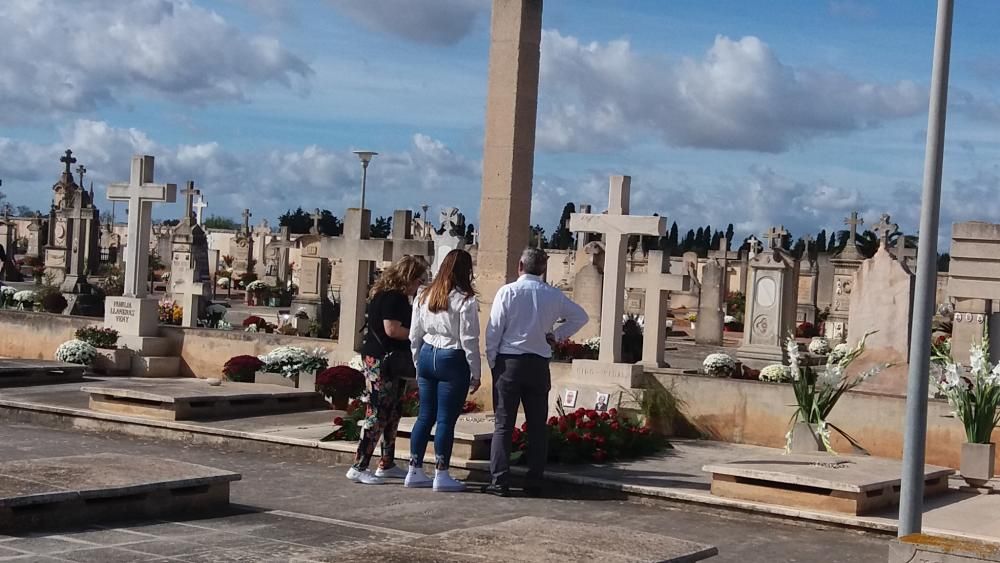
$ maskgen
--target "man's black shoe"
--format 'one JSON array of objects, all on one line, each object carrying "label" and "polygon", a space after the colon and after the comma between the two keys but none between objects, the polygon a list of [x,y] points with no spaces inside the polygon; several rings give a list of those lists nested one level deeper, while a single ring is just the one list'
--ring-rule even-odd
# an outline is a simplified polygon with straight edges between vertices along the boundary
[{"label": "man's black shoe", "polygon": [[545,496],[545,492],[542,486],[534,485],[536,486],[525,486],[523,490],[526,496],[534,498],[541,498]]},{"label": "man's black shoe", "polygon": [[492,484],[484,485],[481,489],[482,493],[505,498],[510,496],[509,487],[507,486]]}]

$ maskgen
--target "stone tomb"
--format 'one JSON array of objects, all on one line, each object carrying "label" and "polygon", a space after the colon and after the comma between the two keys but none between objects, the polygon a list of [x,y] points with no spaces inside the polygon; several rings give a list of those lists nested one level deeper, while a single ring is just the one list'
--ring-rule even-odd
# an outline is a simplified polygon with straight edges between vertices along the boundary
[{"label": "stone tomb", "polygon": [[[953,320],[952,347],[954,357],[961,363],[968,362],[971,346],[981,341],[985,327],[994,333],[997,329],[996,305],[1000,300],[1000,225],[980,222],[954,223],[951,247],[951,265],[948,284],[948,296],[955,302],[955,312]],[[991,344],[991,354],[995,356],[1000,352],[1000,339],[993,338]]]},{"label": "stone tomb", "polygon": [[229,504],[230,483],[241,479],[240,474],[173,460],[121,454],[97,454],[0,463],[0,533],[86,526],[100,522],[180,516],[188,518],[207,516],[222,512]]},{"label": "stone tomb", "polygon": [[[834,456],[826,454],[778,455],[705,466],[703,470],[712,474],[711,493],[716,496],[815,510],[861,515],[896,505],[899,501],[902,466],[900,461],[881,458],[853,456]],[[925,469],[924,496],[933,496],[948,492],[948,477],[956,472],[951,469],[927,465]]]},{"label": "stone tomb", "polygon": [[580,561],[686,563],[701,561],[718,555],[718,548],[619,526],[564,521],[530,516],[490,525],[460,529],[405,541],[368,546],[343,553],[345,560],[462,562],[469,561],[516,561],[523,562]]},{"label": "stone tomb", "polygon": [[65,383],[82,381],[88,367],[75,364],[69,364],[52,361],[24,359],[0,359],[0,387],[8,387]]},{"label": "stone tomb", "polygon": [[159,420],[192,420],[242,418],[264,414],[305,411],[323,406],[322,397],[315,392],[296,390],[274,385],[226,382],[214,387],[201,380],[162,380],[156,383],[129,381],[96,384],[82,387],[81,391],[90,395],[90,408],[95,411],[116,414],[137,416]]},{"label": "stone tomb", "polygon": [[[453,452],[453,457],[457,459],[488,461],[490,457],[491,442],[495,426],[495,413],[470,413],[460,415],[456,422]],[[417,419],[413,416],[401,419],[398,430],[396,450],[402,452],[409,451],[411,432]],[[433,460],[433,429],[427,448],[428,460]],[[517,428],[524,422],[523,414],[519,414],[516,422]]]}]

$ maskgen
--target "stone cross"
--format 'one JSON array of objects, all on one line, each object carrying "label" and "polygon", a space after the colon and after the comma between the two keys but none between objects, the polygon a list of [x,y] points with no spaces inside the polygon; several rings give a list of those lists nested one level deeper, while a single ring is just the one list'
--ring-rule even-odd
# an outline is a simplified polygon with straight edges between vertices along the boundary
[{"label": "stone cross", "polygon": [[666,218],[653,216],[629,216],[631,178],[627,176],[611,176],[608,210],[606,214],[572,214],[570,218],[570,231],[580,233],[602,233],[605,239],[605,271],[602,306],[601,345],[599,361],[607,363],[621,363],[621,347],[626,271],[627,243],[631,235],[664,236],[666,227]]},{"label": "stone cross", "polygon": [[194,271],[188,271],[186,276],[173,285],[173,292],[181,294],[180,304],[183,312],[182,327],[196,327],[197,323],[201,300],[203,296],[209,293],[204,282],[195,282],[191,274]]},{"label": "stone cross", "polygon": [[420,256],[428,260],[433,254],[433,242],[426,240],[414,239],[412,232],[412,210],[395,210],[393,215],[391,235],[392,247],[392,258],[394,262],[405,256]]},{"label": "stone cross", "polygon": [[253,255],[256,259],[257,263],[255,267],[255,271],[259,277],[263,277],[266,271],[265,254],[265,250],[267,242],[267,238],[272,234],[267,219],[262,219],[260,223],[254,228],[253,235]]},{"label": "stone cross", "polygon": [[749,259],[752,260],[760,253],[762,246],[760,240],[757,239],[755,235],[751,235],[746,242],[749,243]]},{"label": "stone cross", "polygon": [[783,226],[780,227],[771,227],[764,235],[767,240],[767,247],[770,251],[780,246],[784,238],[788,233]]},{"label": "stone cross", "polygon": [[890,222],[890,216],[887,214],[882,214],[879,223],[871,229],[879,236],[880,242],[880,248],[888,250],[888,240],[890,236],[898,231],[898,225]]},{"label": "stone cross", "polygon": [[84,186],[84,177],[87,171],[87,170],[81,163],[76,169],[76,171],[79,175],[79,184],[81,188]]},{"label": "stone cross", "polygon": [[669,255],[658,249],[649,252],[646,272],[628,272],[625,287],[645,290],[644,329],[642,363],[648,367],[664,367],[664,342],[666,338],[666,320],[668,313],[669,292],[674,291],[689,291],[691,287],[691,278],[687,274],[673,275],[669,274],[670,264]]},{"label": "stone cross", "polygon": [[[577,235],[576,246],[576,252],[583,254],[588,241],[587,240],[588,237],[584,234],[579,234],[581,235]],[[592,214],[592,209],[591,205],[587,204],[580,204],[578,208],[579,209],[578,214]]]},{"label": "stone cross", "polygon": [[295,245],[290,239],[290,232],[287,226],[280,227],[280,235],[278,239],[272,243],[274,245],[278,258],[276,275],[280,283],[287,285],[287,283],[290,279],[289,264],[290,249]]},{"label": "stone cross", "polygon": [[479,244],[480,232],[478,228],[473,231],[473,245],[477,247],[479,246]]},{"label": "stone cross", "polygon": [[388,240],[370,239],[371,211],[367,209],[350,208],[347,212],[344,222],[343,236],[331,240],[330,245],[333,255],[341,257],[342,284],[340,294],[340,312],[338,348],[346,353],[355,353],[361,344],[361,329],[364,324],[366,301],[372,269],[378,263],[392,260],[392,242]]},{"label": "stone cross", "polygon": [[844,224],[849,226],[848,248],[853,248],[856,244],[857,227],[864,224],[863,219],[859,217],[857,212],[852,212],[850,217],[844,220]]},{"label": "stone cross", "polygon": [[194,188],[194,181],[187,181],[185,189],[181,191],[185,198],[185,209],[183,217],[185,221],[189,221],[194,218],[194,197],[200,194],[200,190]]},{"label": "stone cross", "polygon": [[243,222],[242,231],[244,233],[249,234],[250,230],[249,221],[252,214],[249,209],[244,209],[242,213]]},{"label": "stone cross", "polygon": [[72,181],[71,165],[77,162],[76,158],[72,156],[72,151],[69,149],[67,149],[64,156],[60,158],[60,162],[65,163],[65,170],[64,174]]},{"label": "stone cross", "polygon": [[138,155],[132,158],[129,183],[114,183],[108,186],[107,195],[108,199],[114,201],[126,201],[128,205],[128,218],[124,296],[140,298],[147,295],[146,280],[148,276],[148,258],[150,243],[152,203],[156,202],[173,203],[176,199],[176,184],[154,184],[154,156]]},{"label": "stone cross", "polygon": [[314,212],[311,216],[313,222],[312,226],[310,230],[310,234],[315,235],[320,235],[319,224],[322,217],[320,210],[317,207]]},{"label": "stone cross", "polygon": [[196,221],[199,226],[203,226],[203,211],[207,204],[205,199],[203,195],[199,194],[197,201],[192,206],[196,209]]},{"label": "stone cross", "polygon": [[94,207],[85,207],[83,192],[76,192],[70,204],[71,206],[63,211],[63,216],[68,222],[68,240],[70,255],[68,269],[60,288],[65,293],[78,293],[80,286],[86,286],[87,266],[85,247],[89,234],[86,228],[87,222],[94,219]]}]

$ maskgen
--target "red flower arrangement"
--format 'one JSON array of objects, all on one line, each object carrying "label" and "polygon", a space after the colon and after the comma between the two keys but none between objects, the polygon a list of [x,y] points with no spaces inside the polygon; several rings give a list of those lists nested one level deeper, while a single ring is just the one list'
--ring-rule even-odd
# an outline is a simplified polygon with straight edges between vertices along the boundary
[{"label": "red flower arrangement", "polygon": [[811,323],[807,321],[798,325],[796,329],[796,337],[801,338],[810,338],[821,335],[816,326]]},{"label": "red flower arrangement", "polygon": [[225,363],[223,368],[223,372],[227,380],[237,382],[253,382],[255,373],[263,367],[263,363],[257,357],[248,355],[240,355],[232,358]]},{"label": "red flower arrangement", "polygon": [[316,377],[316,387],[325,396],[332,399],[335,407],[345,408],[349,401],[360,396],[365,391],[365,379],[362,373],[346,365],[342,365],[326,369],[318,373]]},{"label": "red flower arrangement", "polygon": [[556,343],[552,350],[554,360],[559,361],[570,361],[576,359],[596,359],[596,355],[592,349],[582,344],[567,339]]},{"label": "red flower arrangement", "polygon": [[326,436],[320,439],[321,442],[332,441],[356,441],[360,440],[362,428],[359,424],[366,414],[366,407],[364,403],[358,399],[354,399],[348,403],[345,416],[338,416],[333,419],[335,430]]},{"label": "red flower arrangement", "polygon": [[242,325],[245,329],[249,328],[253,325],[259,331],[264,331],[268,328],[269,324],[266,320],[260,317],[255,315],[251,315],[243,320]]},{"label": "red flower arrangement", "polygon": [[[549,445],[549,461],[563,463],[606,462],[639,457],[652,454],[665,447],[671,447],[663,437],[653,433],[650,428],[640,425],[636,420],[613,409],[602,413],[582,408],[570,413],[563,413],[560,407],[560,414],[549,418],[547,426]],[[513,435],[513,460],[519,460],[527,448],[526,422],[521,428],[515,428]]]}]

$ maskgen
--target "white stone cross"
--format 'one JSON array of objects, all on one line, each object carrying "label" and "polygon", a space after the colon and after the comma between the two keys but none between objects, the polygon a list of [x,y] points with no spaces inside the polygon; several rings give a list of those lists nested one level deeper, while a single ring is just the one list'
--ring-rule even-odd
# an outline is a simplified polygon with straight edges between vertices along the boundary
[{"label": "white stone cross", "polygon": [[259,277],[263,277],[266,270],[265,255],[265,250],[268,236],[272,233],[267,219],[262,219],[259,225],[253,229],[253,257],[255,257],[257,263],[255,269]]},{"label": "white stone cross", "polygon": [[151,211],[153,202],[175,203],[177,189],[175,184],[154,184],[154,157],[146,155],[132,156],[130,178],[129,183],[113,183],[108,186],[107,196],[110,201],[128,201],[128,217],[125,280],[124,296],[139,298],[147,295],[148,261],[151,227]]},{"label": "white stone cross", "polygon": [[395,210],[393,215],[391,235],[392,247],[392,260],[396,261],[404,256],[420,256],[429,259],[433,254],[433,241],[414,239],[412,233],[413,213],[409,210]]},{"label": "white stone cross", "polygon": [[625,287],[645,290],[643,353],[642,362],[649,367],[664,367],[664,343],[666,336],[666,320],[668,313],[669,292],[674,291],[688,291],[691,287],[691,278],[687,275],[673,275],[669,274],[670,262],[669,256],[658,249],[649,252],[646,272],[628,272]]},{"label": "white stone cross", "polygon": [[788,235],[788,233],[783,226],[780,227],[771,227],[764,235],[767,240],[767,248],[771,250],[780,247],[784,237]]},{"label": "white stone cross", "polygon": [[289,264],[290,250],[294,245],[290,239],[289,227],[283,225],[280,229],[280,234],[278,239],[272,243],[278,256],[277,263],[277,271],[276,275],[280,283],[286,286],[290,279]]},{"label": "white stone cross", "polygon": [[194,201],[196,196],[200,196],[200,190],[194,188],[194,181],[187,181],[185,188],[181,193],[185,195],[185,209],[183,218],[183,222],[188,222],[193,219],[195,214],[194,209]]},{"label": "white stone cross", "polygon": [[887,214],[882,214],[879,223],[871,229],[879,236],[880,242],[880,248],[888,249],[888,240],[890,236],[898,231],[898,225],[890,222],[890,216]]},{"label": "white stone cross", "polygon": [[330,240],[332,255],[342,258],[342,284],[340,294],[340,312],[338,348],[346,353],[355,353],[362,342],[360,330],[364,323],[366,301],[371,273],[374,264],[392,260],[392,242],[387,240],[370,239],[371,211],[367,209],[350,208],[347,212],[344,222],[343,236]]},{"label": "white stone cross", "polygon": [[844,224],[849,226],[848,248],[853,248],[856,244],[857,227],[864,224],[863,218],[860,218],[858,213],[856,211],[851,213],[850,217],[844,220]]},{"label": "white stone cross", "polygon": [[610,183],[608,210],[606,214],[572,214],[570,218],[570,231],[577,233],[602,233],[605,239],[605,270],[601,319],[601,349],[598,361],[609,363],[620,363],[621,352],[627,249],[628,238],[632,235],[664,236],[666,228],[666,218],[654,216],[628,216],[630,201],[630,176],[611,176]]},{"label": "white stone cross", "polygon": [[199,226],[203,226],[203,211],[207,204],[204,196],[199,193],[198,200],[192,205],[196,210],[196,221]]},{"label": "white stone cross", "polygon": [[315,235],[320,235],[319,225],[322,215],[319,208],[316,208],[314,212],[311,217],[313,224],[310,230],[310,234]]}]

